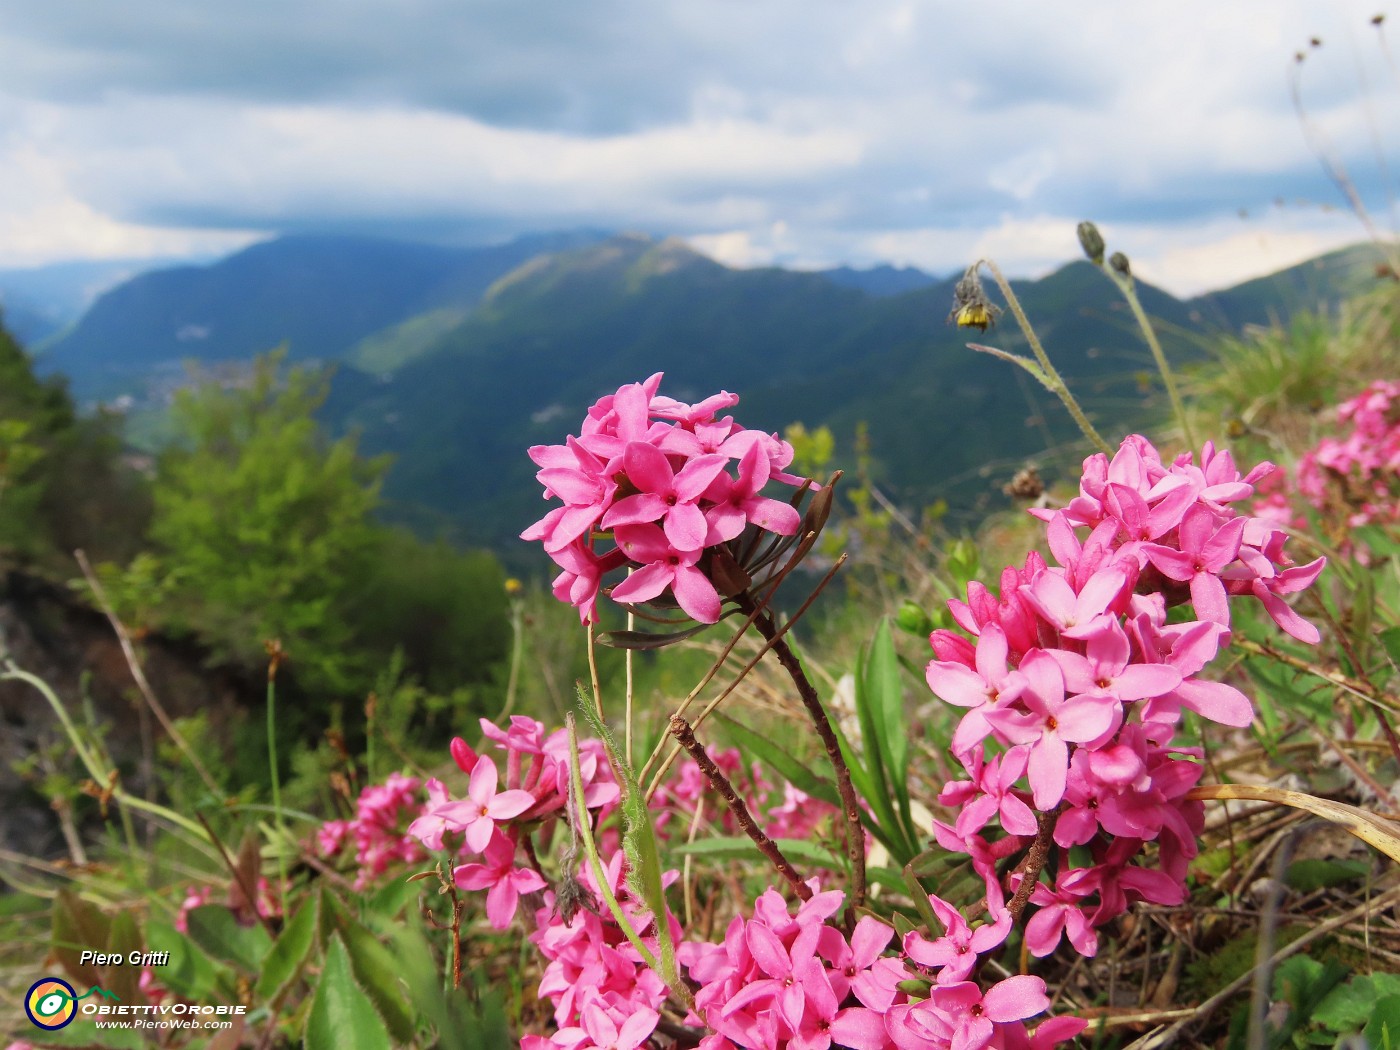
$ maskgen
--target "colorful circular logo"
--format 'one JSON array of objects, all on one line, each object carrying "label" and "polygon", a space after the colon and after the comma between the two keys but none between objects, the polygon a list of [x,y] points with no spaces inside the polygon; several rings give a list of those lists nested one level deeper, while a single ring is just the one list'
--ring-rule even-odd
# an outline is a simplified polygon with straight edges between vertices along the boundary
[{"label": "colorful circular logo", "polygon": [[71,985],[59,978],[45,977],[34,983],[25,997],[25,1007],[29,1020],[37,1027],[47,1030],[56,1030],[65,1027],[73,1020],[77,1013],[76,1004],[77,996]]}]

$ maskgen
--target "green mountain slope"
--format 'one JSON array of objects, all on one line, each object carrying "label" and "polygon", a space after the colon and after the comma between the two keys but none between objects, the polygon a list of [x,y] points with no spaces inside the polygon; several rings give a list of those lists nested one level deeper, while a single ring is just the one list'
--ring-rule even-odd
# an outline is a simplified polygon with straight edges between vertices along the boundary
[{"label": "green mountain slope", "polygon": [[[970,506],[995,488],[977,469],[993,461],[1008,475],[1024,459],[1071,442],[1075,432],[1048,394],[1022,382],[1008,365],[966,349],[970,332],[946,325],[952,282],[878,298],[807,272],[727,269],[675,242],[628,237],[530,263],[496,283],[470,315],[426,354],[385,378],[341,371],[327,409],[338,424],[361,431],[365,450],[396,455],[385,494],[424,523],[423,508],[477,542],[503,543],[542,511],[526,446],[563,440],[596,397],[621,384],[665,370],[665,392],[684,401],[727,388],[743,395],[737,416],[747,425],[775,431],[794,421],[832,425],[843,448],[850,450],[857,424],[868,423],[881,482],[910,506],[953,495]],[[1097,413],[1116,423],[1145,410],[1136,375],[1149,365],[1145,349],[1107,281],[1085,262],[1018,288],[1062,368]],[[1147,306],[1175,325],[1186,322],[1187,306],[1146,288]],[[1003,324],[984,341],[1019,350],[1019,333]]]},{"label": "green mountain slope", "polygon": [[[526,446],[563,439],[595,398],[621,384],[665,370],[667,394],[695,400],[723,387],[743,394],[739,417],[747,425],[776,431],[794,421],[831,426],[849,455],[858,426],[869,426],[877,480],[911,510],[943,497],[968,516],[1001,502],[1000,484],[1030,457],[1048,471],[1071,468],[1077,434],[1059,404],[1017,369],[966,347],[973,341],[1024,354],[1021,335],[1009,317],[986,336],[946,324],[954,282],[908,271],[731,270],[672,240],[584,233],[541,237],[485,249],[457,249],[348,238],[286,238],[256,246],[215,264],[145,274],[107,293],[40,360],[46,371],[66,371],[81,399],[144,391],[150,407],[182,379],[181,360],[242,361],[286,340],[294,358],[336,361],[341,366],[324,413],[333,428],[361,430],[365,452],[395,454],[386,490],[394,515],[425,532],[501,546],[542,511]],[[1154,369],[1128,311],[1104,276],[1082,262],[1016,286],[1048,349],[1108,435],[1141,428],[1161,405]],[[1185,303],[1144,285],[1142,299],[1178,358],[1197,352],[1192,334],[1285,318],[1298,309],[1336,302],[1374,282],[1374,259],[1355,248]],[[133,415],[128,436],[160,434],[159,408]]]},{"label": "green mountain slope", "polygon": [[140,393],[141,383],[159,371],[179,373],[182,360],[243,360],[286,342],[294,359],[341,359],[368,337],[434,308],[469,308],[492,281],[540,252],[585,242],[593,235],[525,238],[506,245],[466,249],[359,238],[294,236],[261,243],[209,266],[185,266],[142,274],[101,296],[72,329],[48,345],[39,363],[44,370],[69,374],[76,394],[85,399]]}]

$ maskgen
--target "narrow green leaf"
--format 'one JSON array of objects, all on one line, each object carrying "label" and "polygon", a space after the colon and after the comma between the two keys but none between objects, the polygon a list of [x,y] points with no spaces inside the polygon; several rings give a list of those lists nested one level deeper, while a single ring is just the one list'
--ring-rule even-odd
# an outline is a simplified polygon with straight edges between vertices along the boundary
[{"label": "narrow green leaf", "polygon": [[389,1033],[379,1015],[361,987],[355,981],[344,945],[338,935],[333,935],[326,954],[326,962],[307,1017],[303,1044],[306,1050],[387,1050],[391,1045]]},{"label": "narrow green leaf", "polygon": [[[622,794],[620,807],[624,820],[623,848],[630,867],[626,880],[634,896],[646,904],[654,919],[660,967],[659,974],[672,988],[681,984],[667,913],[663,882],[663,873],[652,817],[647,808],[646,796],[606,724],[587,702],[580,685],[578,696],[580,708],[602,741]],[[582,806],[581,794],[576,802]]]},{"label": "narrow green leaf", "polygon": [[888,799],[873,788],[871,777],[860,757],[853,749],[836,720],[831,720],[831,726],[850,775],[853,788],[858,796],[867,800],[875,811],[874,815],[867,811],[861,810],[862,823],[875,838],[903,863],[917,851],[910,849],[899,829],[889,805]]},{"label": "narrow green leaf", "polygon": [[895,648],[889,619],[883,616],[877,626],[866,665],[866,687],[880,741],[881,756],[888,766],[887,773],[894,797],[898,801],[903,830],[907,839],[913,827],[907,778],[909,739],[905,713],[900,659]]},{"label": "narrow green leaf", "polygon": [[271,947],[271,939],[263,925],[242,926],[229,908],[222,905],[203,905],[190,910],[187,915],[189,937],[196,945],[217,958],[234,964],[247,973],[258,973]]},{"label": "narrow green leaf", "polygon": [[1392,661],[1400,665],[1400,626],[1386,628],[1378,634],[1381,644]]},{"label": "narrow green leaf", "polygon": [[1051,381],[1038,363],[1030,359],[995,348],[980,344],[968,343],[968,348],[978,352],[985,353],[1019,366],[1035,378],[1040,384],[1053,393],[1058,393],[1058,389]]},{"label": "narrow green leaf", "polygon": [[[704,839],[678,846],[672,851],[678,854],[715,859],[763,859],[756,846],[748,836],[727,836]],[[807,840],[791,839],[774,839],[777,846],[788,859],[817,865],[835,871],[843,870],[845,864],[844,858],[819,844]]]},{"label": "narrow green leaf", "polygon": [[676,632],[660,633],[622,630],[603,632],[598,635],[598,641],[613,648],[643,651],[659,649],[694,636],[714,625],[701,623]]},{"label": "narrow green leaf", "polygon": [[286,925],[267,955],[255,988],[255,998],[261,1004],[271,1003],[294,980],[301,971],[313,947],[317,918],[317,903],[315,897],[308,896],[301,904],[293,917]]},{"label": "narrow green leaf", "polygon": [[893,812],[889,804],[890,791],[882,738],[869,690],[867,671],[868,653],[864,650],[858,655],[854,685],[855,706],[861,733],[863,746],[872,789],[877,793],[878,798],[867,797],[867,801],[878,810],[882,807],[893,818]]},{"label": "narrow green leaf", "polygon": [[723,723],[729,736],[742,752],[757,757],[794,786],[808,795],[836,806],[841,806],[839,793],[834,783],[818,775],[772,740],[720,712],[716,712],[711,716]]}]

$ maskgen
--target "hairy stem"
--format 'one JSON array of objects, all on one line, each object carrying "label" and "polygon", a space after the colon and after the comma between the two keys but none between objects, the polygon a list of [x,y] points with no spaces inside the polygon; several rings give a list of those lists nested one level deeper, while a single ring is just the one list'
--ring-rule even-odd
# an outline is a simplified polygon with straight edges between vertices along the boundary
[{"label": "hairy stem", "polygon": [[1188,447],[1197,448],[1195,438],[1172,372],[1154,329],[1141,304],[1135,288],[1135,283],[1131,277],[1122,275],[1111,269],[1107,271],[1124,296],[1148,344],[1163,380],[1176,418]]},{"label": "hairy stem", "polygon": [[1050,360],[1012,288],[995,263],[989,259],[983,259],[980,264],[986,267],[994,279],[1036,359],[1050,382],[1051,389],[1062,402],[1084,435],[1105,454],[1112,455],[1113,449],[1099,434],[1085,414],[1058,371]]},{"label": "hairy stem", "polygon": [[851,889],[846,912],[847,924],[853,928],[857,909],[864,905],[866,890],[864,835],[861,824],[859,806],[848,768],[841,753],[840,746],[820,699],[795,654],[775,624],[770,614],[757,606],[751,595],[746,592],[736,598],[742,611],[751,616],[756,627],[769,643],[784,669],[792,680],[822,742],[835,775],[845,820],[847,854],[851,870]]},{"label": "hairy stem", "polygon": [[690,725],[685,719],[677,715],[671,718],[670,731],[696,762],[714,790],[719,794],[734,815],[740,827],[753,841],[757,847],[787,881],[802,900],[810,899],[811,891],[774,841],[759,827],[742,799],[696,738]]}]

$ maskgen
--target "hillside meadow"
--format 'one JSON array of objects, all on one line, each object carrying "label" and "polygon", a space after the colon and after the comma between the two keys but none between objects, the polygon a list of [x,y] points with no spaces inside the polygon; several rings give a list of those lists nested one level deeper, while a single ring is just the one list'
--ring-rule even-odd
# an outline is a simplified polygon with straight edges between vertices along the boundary
[{"label": "hillside meadow", "polygon": [[[1187,305],[1140,286],[1100,253],[1037,282],[945,281],[879,295],[817,275],[730,272],[672,244],[619,239],[553,252],[491,281],[464,275],[453,295],[370,313],[335,343],[202,370],[172,393],[161,447],[133,456],[114,413],[84,410],[10,338],[0,339],[0,551],[3,555],[4,842],[0,842],[0,1019],[18,1046],[597,1047],[933,1047],[1384,1046],[1400,1037],[1400,746],[1395,731],[1400,650],[1400,389],[1394,381],[1398,285],[1348,260],[1345,303],[1320,314],[1277,308],[1278,282]],[[1139,294],[1171,363],[1160,373],[1129,307]],[[97,1027],[105,1017],[221,1026]],[[1229,330],[1191,334],[1211,307]]]}]

